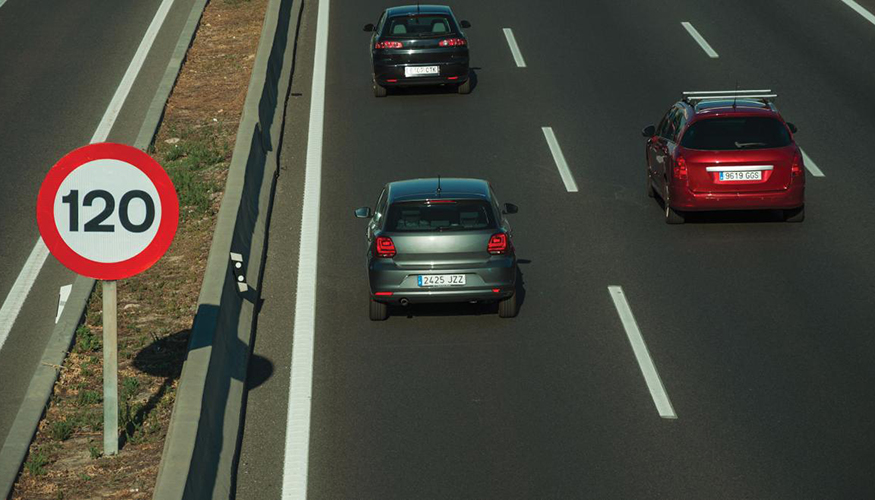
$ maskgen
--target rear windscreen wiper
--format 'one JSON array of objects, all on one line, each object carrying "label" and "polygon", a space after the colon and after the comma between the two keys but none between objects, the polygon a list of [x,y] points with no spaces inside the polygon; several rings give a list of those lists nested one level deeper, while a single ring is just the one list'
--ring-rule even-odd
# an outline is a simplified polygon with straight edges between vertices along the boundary
[{"label": "rear windscreen wiper", "polygon": [[735,144],[736,148],[741,149],[748,148],[746,147],[762,146],[766,146],[766,143],[760,142],[754,142],[740,143],[736,141],[734,144]]}]

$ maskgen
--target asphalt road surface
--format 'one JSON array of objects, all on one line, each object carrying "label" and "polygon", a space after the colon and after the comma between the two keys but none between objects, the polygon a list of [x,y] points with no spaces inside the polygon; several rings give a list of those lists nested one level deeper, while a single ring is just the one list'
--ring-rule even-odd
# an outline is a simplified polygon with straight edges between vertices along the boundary
[{"label": "asphalt road surface", "polygon": [[[121,2],[109,0],[82,0],[74,2],[54,0],[9,0],[0,2],[0,177],[4,190],[0,200],[0,301],[5,300],[39,237],[35,214],[37,194],[45,173],[67,152],[89,143],[160,5],[160,0]],[[73,283],[75,276],[49,255],[5,341],[0,343],[0,438],[5,439],[53,328],[58,305],[60,286]],[[130,144],[134,142],[193,4],[193,0],[175,0],[108,137],[110,141]]]},{"label": "asphalt road surface", "polygon": [[[439,91],[410,91],[376,100],[371,92],[365,23],[376,22],[385,1],[333,0],[328,27],[310,425],[287,420],[292,347],[307,343],[295,330],[299,246],[318,2],[305,4],[266,269],[237,482],[238,499],[289,498],[287,432],[309,443],[306,483],[310,498],[574,498],[843,499],[875,497],[875,343],[874,328],[875,183],[872,139],[875,135],[875,25],[841,0],[622,1],[482,1],[451,4],[457,16],[473,23],[467,33],[478,84],[469,96]],[[511,221],[525,289],[519,317],[504,321],[488,309],[469,305],[415,307],[398,311],[386,322],[368,322],[365,223],[353,217],[353,208],[373,204],[386,181],[439,175],[488,178],[501,200],[521,207]],[[704,214],[681,226],[666,226],[659,203],[645,196],[643,126],[657,122],[682,91],[731,89],[736,87],[776,90],[780,109],[799,129],[796,139],[824,176],[808,174],[807,219],[803,224],[782,223],[771,213]],[[551,127],[579,191],[568,192],[541,128]],[[650,353],[633,350],[635,328],[622,321],[620,311],[631,314]],[[503,29],[511,28],[526,66],[518,68]],[[638,359],[651,362],[661,382],[651,390]],[[718,57],[711,57],[680,23],[689,21]],[[608,287],[621,287],[628,309],[619,309]],[[875,1],[857,3],[875,13]]]}]

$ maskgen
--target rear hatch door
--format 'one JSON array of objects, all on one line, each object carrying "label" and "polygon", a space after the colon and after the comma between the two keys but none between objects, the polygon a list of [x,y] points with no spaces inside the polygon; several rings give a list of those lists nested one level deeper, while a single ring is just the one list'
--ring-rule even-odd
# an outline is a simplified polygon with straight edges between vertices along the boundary
[{"label": "rear hatch door", "polygon": [[688,170],[689,188],[696,193],[713,192],[718,193],[737,192],[741,193],[784,190],[788,188],[791,177],[791,168],[796,150],[795,145],[781,148],[739,151],[683,151],[679,153],[684,159]]}]

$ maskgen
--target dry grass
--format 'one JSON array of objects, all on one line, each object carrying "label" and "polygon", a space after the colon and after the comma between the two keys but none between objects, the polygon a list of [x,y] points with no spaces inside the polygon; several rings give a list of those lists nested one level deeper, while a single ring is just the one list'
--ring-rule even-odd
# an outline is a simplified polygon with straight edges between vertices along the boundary
[{"label": "dry grass", "polygon": [[102,401],[101,301],[99,285],[89,302],[85,323],[77,332],[75,347],[66,359],[53,395],[13,494],[12,499],[151,498],[187,344],[232,149],[263,22],[266,0],[215,0],[207,6],[195,40],[168,104],[153,154],[173,178],[182,204],[179,230],[169,252],[154,267],[138,276],[119,282],[119,359],[120,453],[115,457],[102,457]]}]

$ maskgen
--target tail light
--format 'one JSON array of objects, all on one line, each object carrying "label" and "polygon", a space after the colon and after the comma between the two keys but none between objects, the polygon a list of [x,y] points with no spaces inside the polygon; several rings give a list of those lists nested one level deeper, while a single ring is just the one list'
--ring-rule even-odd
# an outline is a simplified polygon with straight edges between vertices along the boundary
[{"label": "tail light", "polygon": [[403,47],[402,42],[396,41],[380,41],[382,42],[377,42],[374,46],[375,49],[399,49]]},{"label": "tail light", "polygon": [[673,170],[673,175],[675,179],[682,180],[686,180],[688,177],[688,172],[685,159],[681,156],[678,156],[676,163]]},{"label": "tail light", "polygon": [[440,40],[439,45],[441,47],[448,47],[467,46],[467,41],[462,38],[452,38],[448,39]]},{"label": "tail light", "polygon": [[509,243],[508,238],[506,233],[496,233],[490,237],[488,244],[488,253],[496,255],[505,254],[509,247]]},{"label": "tail light", "polygon": [[802,164],[802,160],[801,155],[797,152],[794,157],[791,167],[791,177],[794,178],[801,176],[803,173]]},{"label": "tail light", "polygon": [[383,258],[390,258],[396,256],[396,249],[392,240],[388,237],[380,236],[376,238],[376,248],[377,256]]}]

